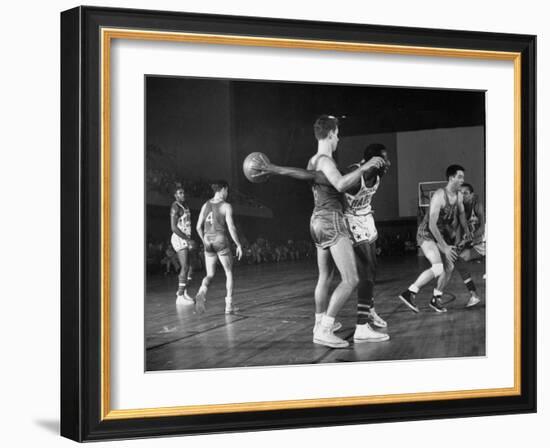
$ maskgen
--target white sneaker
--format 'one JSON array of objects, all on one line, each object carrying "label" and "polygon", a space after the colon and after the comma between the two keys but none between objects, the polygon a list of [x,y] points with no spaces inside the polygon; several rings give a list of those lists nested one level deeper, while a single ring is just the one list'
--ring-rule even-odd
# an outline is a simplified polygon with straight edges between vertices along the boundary
[{"label": "white sneaker", "polygon": [[195,311],[197,314],[201,314],[205,312],[206,310],[206,305],[205,307],[206,299],[206,292],[207,291],[202,288],[200,288],[195,298]]},{"label": "white sneaker", "polygon": [[[342,328],[342,324],[339,322],[337,322],[335,321],[332,327],[332,332],[335,332],[341,329]],[[316,322],[313,329],[313,333],[314,335],[320,325],[320,322]]]},{"label": "white sneaker", "polygon": [[471,296],[469,300],[466,305],[466,308],[472,307],[476,305],[480,302],[480,298],[476,295],[471,295]]},{"label": "white sneaker", "polygon": [[235,313],[240,309],[231,303],[230,304],[226,303],[225,308],[225,314],[233,314]]},{"label": "white sneaker", "polygon": [[389,335],[385,333],[378,332],[372,329],[368,323],[366,323],[361,325],[357,325],[354,335],[354,342],[358,343],[367,342],[379,342],[386,341],[390,339]]},{"label": "white sneaker", "polygon": [[186,294],[188,293],[186,291],[183,295],[177,294],[176,295],[176,304],[179,305],[191,305],[195,303],[194,299]]},{"label": "white sneaker", "polygon": [[320,324],[314,334],[313,342],[317,344],[327,346],[333,348],[345,348],[349,346],[349,344],[346,340],[342,339],[337,336],[333,334],[332,329],[324,326]]},{"label": "white sneaker", "polygon": [[386,328],[387,326],[387,322],[382,319],[376,312],[374,306],[372,309],[371,307],[367,315],[373,325],[379,328]]}]

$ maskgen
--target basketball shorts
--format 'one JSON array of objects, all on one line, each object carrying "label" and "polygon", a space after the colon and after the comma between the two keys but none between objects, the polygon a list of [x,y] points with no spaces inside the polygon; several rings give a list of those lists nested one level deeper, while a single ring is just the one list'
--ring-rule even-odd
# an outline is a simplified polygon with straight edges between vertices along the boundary
[{"label": "basketball shorts", "polygon": [[217,233],[213,234],[206,234],[204,237],[204,248],[206,256],[227,255],[231,253],[229,242],[227,236],[223,233]]},{"label": "basketball shorts", "polygon": [[333,210],[320,210],[314,212],[311,217],[310,224],[310,233],[315,246],[324,249],[326,249],[336,244],[341,237],[349,238],[349,234],[346,226],[344,222],[344,217],[342,212]]},{"label": "basketball shorts", "polygon": [[188,241],[180,237],[174,233],[173,233],[171,238],[171,242],[172,246],[176,252],[178,252],[184,249],[188,249],[189,247]]},{"label": "basketball shorts", "polygon": [[[421,246],[423,242],[427,241],[431,241],[436,242],[435,238],[429,229],[427,225],[425,226],[419,226],[417,233],[417,245]],[[455,237],[450,230],[444,229],[440,229],[441,236],[446,243],[451,246],[456,245]]]},{"label": "basketball shorts", "polygon": [[372,214],[370,213],[364,215],[345,214],[345,217],[351,237],[354,246],[359,244],[368,243],[372,243],[376,241],[378,235],[374,219]]}]

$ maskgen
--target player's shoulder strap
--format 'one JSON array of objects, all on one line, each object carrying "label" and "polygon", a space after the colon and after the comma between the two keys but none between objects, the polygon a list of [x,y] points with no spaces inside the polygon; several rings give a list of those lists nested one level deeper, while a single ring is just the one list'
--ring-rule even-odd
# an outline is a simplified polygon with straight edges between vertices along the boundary
[{"label": "player's shoulder strap", "polygon": [[443,195],[445,203],[445,205],[450,205],[450,202],[446,188],[443,188],[439,190],[441,190],[443,191]]},{"label": "player's shoulder strap", "polygon": [[176,201],[174,201],[171,206],[171,214],[174,214],[179,212],[182,208],[180,204]]},{"label": "player's shoulder strap", "polygon": [[323,154],[320,155],[319,154],[312,165],[313,170],[314,169],[317,169],[320,160],[324,160],[325,158],[333,162],[334,164],[334,159],[333,159],[327,155]]}]

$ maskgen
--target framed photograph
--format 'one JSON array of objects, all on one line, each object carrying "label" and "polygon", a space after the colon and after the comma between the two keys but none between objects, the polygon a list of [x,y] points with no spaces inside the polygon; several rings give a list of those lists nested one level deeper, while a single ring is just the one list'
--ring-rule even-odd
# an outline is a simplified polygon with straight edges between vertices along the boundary
[{"label": "framed photograph", "polygon": [[62,328],[61,434],[81,441],[536,412],[536,121],[535,36],[88,7],[80,7],[61,13]]}]

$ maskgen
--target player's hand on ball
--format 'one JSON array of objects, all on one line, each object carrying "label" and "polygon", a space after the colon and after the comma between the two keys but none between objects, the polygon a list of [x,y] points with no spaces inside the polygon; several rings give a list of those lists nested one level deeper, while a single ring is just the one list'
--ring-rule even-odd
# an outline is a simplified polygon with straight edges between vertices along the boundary
[{"label": "player's hand on ball", "polygon": [[272,165],[266,155],[260,152],[253,152],[248,155],[245,159],[243,163],[243,172],[246,178],[250,181],[256,183],[264,182],[268,179],[271,174]]},{"label": "player's hand on ball", "polygon": [[261,172],[257,172],[249,175],[253,179],[261,179],[265,176],[269,176],[271,173],[267,171],[259,171]]}]

